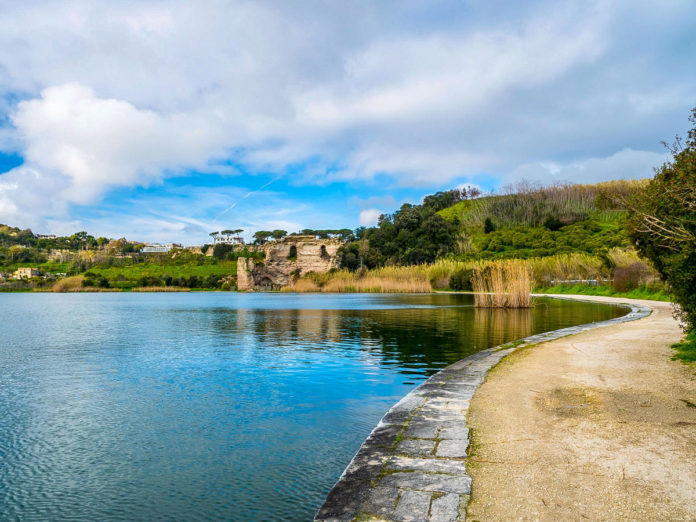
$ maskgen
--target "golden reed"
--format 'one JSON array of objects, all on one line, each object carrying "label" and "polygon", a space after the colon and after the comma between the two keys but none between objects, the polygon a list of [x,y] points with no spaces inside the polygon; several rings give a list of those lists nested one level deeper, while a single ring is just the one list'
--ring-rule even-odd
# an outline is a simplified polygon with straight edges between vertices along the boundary
[{"label": "golden reed", "polygon": [[507,260],[481,263],[474,267],[471,281],[474,292],[475,306],[483,308],[531,308],[531,285],[529,265],[525,260]]}]

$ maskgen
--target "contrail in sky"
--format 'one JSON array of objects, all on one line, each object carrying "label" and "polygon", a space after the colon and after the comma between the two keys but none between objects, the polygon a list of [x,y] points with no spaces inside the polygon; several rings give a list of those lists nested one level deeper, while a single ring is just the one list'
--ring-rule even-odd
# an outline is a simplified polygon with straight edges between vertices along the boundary
[{"label": "contrail in sky", "polygon": [[215,219],[217,219],[231,210],[237,206],[238,204],[252,195],[262,190],[268,186],[282,177],[283,176],[279,176],[273,179],[272,179],[260,187],[254,190],[250,191],[216,216]]}]

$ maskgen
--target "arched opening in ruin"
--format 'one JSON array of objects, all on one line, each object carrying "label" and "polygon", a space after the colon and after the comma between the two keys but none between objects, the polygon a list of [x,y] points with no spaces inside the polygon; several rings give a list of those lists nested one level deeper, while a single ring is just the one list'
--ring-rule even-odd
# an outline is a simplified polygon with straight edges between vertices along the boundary
[{"label": "arched opening in ruin", "polygon": [[288,256],[288,259],[292,260],[296,260],[297,258],[297,247],[294,245],[293,244],[290,248]]},{"label": "arched opening in ruin", "polygon": [[258,284],[258,288],[261,290],[267,290],[265,291],[271,290],[274,288],[273,281],[269,278],[264,276]]},{"label": "arched opening in ruin", "polygon": [[322,259],[329,259],[329,257],[330,257],[328,253],[325,245],[321,245],[320,251],[320,255]]}]

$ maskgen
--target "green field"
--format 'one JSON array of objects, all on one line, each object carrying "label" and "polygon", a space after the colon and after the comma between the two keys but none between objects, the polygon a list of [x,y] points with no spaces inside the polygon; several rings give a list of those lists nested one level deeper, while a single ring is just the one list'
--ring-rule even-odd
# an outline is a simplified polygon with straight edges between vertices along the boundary
[{"label": "green field", "polygon": [[161,278],[168,276],[175,278],[189,278],[193,276],[204,279],[212,275],[217,276],[236,276],[236,261],[226,261],[213,264],[204,264],[200,265],[188,264],[176,265],[172,264],[140,263],[128,266],[114,267],[91,267],[88,272],[105,278],[110,282],[120,282],[125,283],[117,286],[133,286],[126,283],[131,282],[136,282],[145,277]]}]

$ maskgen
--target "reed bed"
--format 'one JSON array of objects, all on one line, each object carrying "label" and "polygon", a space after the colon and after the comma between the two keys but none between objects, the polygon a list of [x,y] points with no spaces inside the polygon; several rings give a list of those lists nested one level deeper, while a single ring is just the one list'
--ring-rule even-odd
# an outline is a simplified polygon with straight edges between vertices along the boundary
[{"label": "reed bed", "polygon": [[507,260],[505,261],[496,261],[480,264],[474,268],[472,278],[472,286],[474,290],[475,306],[481,308],[531,308],[531,285],[529,265],[525,260]]},{"label": "reed bed", "polygon": [[61,293],[66,292],[75,292],[83,290],[82,284],[85,278],[82,276],[73,276],[71,277],[66,277],[53,284],[52,291],[55,292]]},{"label": "reed bed", "polygon": [[647,260],[640,258],[636,250],[632,248],[623,249],[616,247],[611,249],[607,253],[607,258],[617,267],[626,267],[638,262],[647,263]]},{"label": "reed bed", "polygon": [[133,292],[161,292],[165,293],[174,292],[189,292],[190,288],[186,287],[170,286],[144,286],[142,287],[134,287],[130,290]]},{"label": "reed bed", "polygon": [[327,273],[310,273],[298,279],[290,285],[280,291],[294,292],[373,293],[428,293],[432,291],[432,286],[428,280],[427,271],[421,266],[389,266],[371,270],[352,272],[345,270],[339,270]]},{"label": "reed bed", "polygon": [[532,259],[530,263],[532,278],[537,286],[547,286],[567,281],[600,281],[610,276],[599,257],[581,253],[572,253]]},{"label": "reed bed", "polygon": [[[528,307],[528,294],[531,287],[543,288],[561,284],[606,284],[616,276],[622,281],[622,287],[631,288],[642,285],[658,285],[659,277],[649,262],[640,258],[634,249],[613,248],[605,255],[609,263],[601,257],[583,253],[562,254],[526,260],[487,261],[441,259],[431,264],[408,266],[391,266],[354,272],[339,270],[326,273],[312,273],[306,274],[282,290],[296,292],[369,292],[426,293],[436,289],[463,288],[452,283],[464,278],[472,283],[472,288],[475,292],[509,297],[490,298],[493,307],[507,307],[509,299],[512,307]],[[474,271],[479,274],[478,289],[473,287]],[[489,279],[481,280],[487,266],[491,268]],[[488,285],[492,285],[492,290],[482,290]]]},{"label": "reed bed", "polygon": [[329,281],[321,290],[325,292],[341,292],[376,293],[431,293],[432,287],[428,281],[424,280],[410,279],[393,279],[386,277],[381,277],[367,276],[353,279],[339,278],[335,278]]}]

